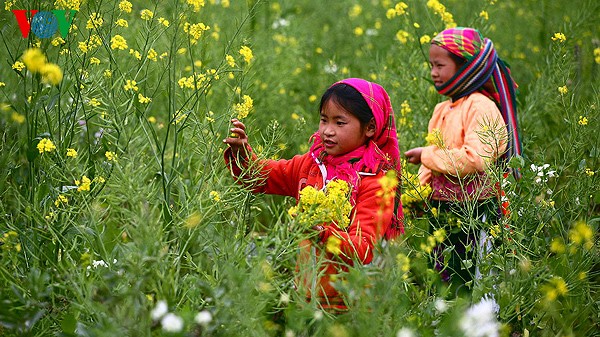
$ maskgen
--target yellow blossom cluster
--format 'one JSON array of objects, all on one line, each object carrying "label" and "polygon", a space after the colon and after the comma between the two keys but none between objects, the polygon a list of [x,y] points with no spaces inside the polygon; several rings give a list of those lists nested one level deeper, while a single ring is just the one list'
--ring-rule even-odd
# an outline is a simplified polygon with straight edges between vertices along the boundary
[{"label": "yellow blossom cluster", "polygon": [[427,3],[427,7],[431,8],[434,12],[435,14],[439,15],[446,26],[446,28],[452,28],[457,26],[455,22],[454,23],[453,15],[449,12],[447,11],[445,6],[437,0],[428,0]]},{"label": "yellow blossom cluster", "polygon": [[425,252],[430,254],[437,245],[438,244],[443,242],[446,237],[446,233],[445,229],[441,228],[436,230],[435,230],[432,235],[429,235],[426,240],[426,241],[420,244],[420,249]]},{"label": "yellow blossom cluster", "polygon": [[237,118],[240,119],[246,118],[251,111],[253,107],[253,99],[248,95],[243,95],[242,99],[243,101],[234,105],[234,110],[237,114]]},{"label": "yellow blossom cluster", "polygon": [[116,35],[111,38],[111,49],[116,50],[114,49],[124,50],[128,48],[127,42],[125,38],[120,35]]},{"label": "yellow blossom cluster", "polygon": [[117,154],[114,152],[110,151],[106,151],[105,154],[106,159],[109,161],[116,161],[117,159]]},{"label": "yellow blossom cluster", "polygon": [[545,284],[541,288],[542,293],[544,294],[545,298],[548,302],[553,302],[557,297],[566,295],[568,292],[568,288],[566,283],[562,277],[558,276],[554,276]]},{"label": "yellow blossom cluster", "polygon": [[104,22],[102,17],[100,13],[92,12],[94,13],[91,13],[89,18],[87,21],[86,25],[86,29],[90,29],[99,28]]},{"label": "yellow blossom cluster", "polygon": [[51,152],[56,149],[56,147],[51,140],[47,138],[44,138],[40,140],[41,141],[37,144],[37,148],[40,154],[42,154],[45,152]]},{"label": "yellow blossom cluster", "polygon": [[404,30],[399,30],[396,34],[396,39],[398,39],[402,44],[406,44],[408,41],[409,36],[410,38],[410,34]]},{"label": "yellow blossom cluster", "polygon": [[595,63],[600,64],[600,48],[595,48],[593,52]]},{"label": "yellow blossom cluster", "polygon": [[80,11],[81,0],[57,0],[54,2],[54,6],[58,9],[68,9]]},{"label": "yellow blossom cluster", "polygon": [[135,80],[131,80],[127,79],[126,82],[126,84],[124,86],[124,90],[127,91],[131,90],[134,91],[138,91],[139,87],[138,89],[137,83]]},{"label": "yellow blossom cluster", "polygon": [[14,249],[17,253],[21,251],[21,244],[19,243],[17,231],[11,230],[2,235],[2,237],[0,237],[0,245],[1,249],[6,251]]},{"label": "yellow blossom cluster", "polygon": [[[31,73],[40,73],[42,76],[42,82],[54,85],[58,85],[62,81],[63,75],[61,68],[57,65],[53,63],[48,63],[46,57],[43,53],[40,48],[31,48],[26,50],[22,56],[23,63]],[[15,69],[16,62],[14,66],[13,64],[13,69]],[[20,68],[19,71],[20,71],[24,68]]]},{"label": "yellow blossom cluster", "polygon": [[198,12],[201,8],[205,6],[205,0],[186,0],[187,4],[193,6],[193,10],[194,12]]},{"label": "yellow blossom cluster", "polygon": [[425,139],[428,145],[434,145],[441,149],[445,148],[445,143],[440,129],[436,128],[426,135]]},{"label": "yellow blossom cluster", "polygon": [[556,33],[555,33],[551,39],[554,41],[563,42],[567,41],[566,40],[566,36],[562,33],[558,32]]},{"label": "yellow blossom cluster", "polygon": [[191,24],[187,22],[183,26],[184,32],[188,33],[190,37],[190,41],[192,44],[196,44],[198,40],[202,37],[204,32],[210,29],[211,28],[203,23],[201,23]]},{"label": "yellow blossom cluster", "polygon": [[183,90],[183,88],[194,89],[201,88],[204,84],[206,82],[207,78],[205,74],[199,74],[195,73],[195,74],[188,77],[185,77],[185,76],[178,80],[178,84]]},{"label": "yellow blossom cluster", "polygon": [[66,154],[67,157],[76,158],[78,154],[76,150],[72,148],[68,148]]},{"label": "yellow blossom cluster", "polygon": [[252,60],[254,58],[252,50],[247,46],[242,46],[239,52],[244,58],[244,61],[249,64]]},{"label": "yellow blossom cluster", "polygon": [[350,220],[349,216],[352,209],[349,199],[350,187],[348,183],[340,179],[336,179],[329,182],[326,186],[325,191],[316,189],[312,186],[308,186],[301,190],[298,204],[289,209],[288,213],[296,219],[301,224],[308,229],[314,225],[326,223],[328,224],[332,223],[341,229],[345,229],[350,224]]},{"label": "yellow blossom cluster", "polygon": [[118,4],[120,10],[126,13],[131,13],[132,9],[132,3],[126,0],[124,0],[120,2],[119,5]]},{"label": "yellow blossom cluster", "polygon": [[582,126],[584,126],[588,125],[588,118],[585,116],[579,116],[578,124]]},{"label": "yellow blossom cluster", "polygon": [[402,253],[399,253],[396,257],[396,262],[399,270],[402,276],[402,279],[406,280],[408,277],[408,273],[410,270],[410,258],[406,255]]},{"label": "yellow blossom cluster", "polygon": [[570,229],[569,234],[569,240],[576,245],[584,246],[583,247],[588,250],[592,248],[594,244],[593,239],[594,241],[594,235],[593,230],[590,225],[583,221],[579,221]]},{"label": "yellow blossom cluster", "polygon": [[354,4],[350,9],[348,14],[350,18],[355,18],[360,16],[363,10],[361,6],[358,4]]},{"label": "yellow blossom cluster", "polygon": [[386,12],[386,16],[388,19],[392,19],[398,16],[404,15],[407,14],[406,9],[409,8],[407,4],[403,2],[398,2],[400,3],[395,4],[394,8],[389,8]]},{"label": "yellow blossom cluster", "polygon": [[81,180],[75,180],[75,185],[78,186],[77,190],[78,192],[85,191],[90,191],[91,181],[88,177],[84,175]]},{"label": "yellow blossom cluster", "polygon": [[405,169],[404,171],[402,182],[403,187],[401,199],[403,207],[409,207],[411,204],[424,202],[428,197],[432,191],[430,185],[421,186],[418,175],[412,173]]},{"label": "yellow blossom cluster", "polygon": [[397,174],[395,170],[389,170],[383,177],[378,180],[379,184],[381,185],[381,189],[375,194],[382,199],[382,203],[381,207],[384,208],[388,207],[393,201],[396,194],[396,188],[399,182],[398,179]]},{"label": "yellow blossom cluster", "polygon": [[60,207],[62,205],[67,205],[68,203],[68,198],[64,195],[60,194],[57,198],[54,203],[56,207]]},{"label": "yellow blossom cluster", "polygon": [[211,198],[212,199],[217,202],[221,201],[221,197],[219,192],[214,190],[209,193],[209,194]]},{"label": "yellow blossom cluster", "polygon": [[140,16],[142,20],[146,20],[146,21],[150,20],[154,17],[154,13],[148,9],[144,9],[140,12]]}]

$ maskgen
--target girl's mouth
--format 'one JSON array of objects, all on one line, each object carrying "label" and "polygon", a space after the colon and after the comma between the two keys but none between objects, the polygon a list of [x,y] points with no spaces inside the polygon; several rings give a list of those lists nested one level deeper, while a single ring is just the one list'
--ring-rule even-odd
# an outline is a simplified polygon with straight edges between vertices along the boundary
[{"label": "girl's mouth", "polygon": [[335,146],[337,144],[334,141],[326,139],[323,143],[326,148],[330,148]]}]

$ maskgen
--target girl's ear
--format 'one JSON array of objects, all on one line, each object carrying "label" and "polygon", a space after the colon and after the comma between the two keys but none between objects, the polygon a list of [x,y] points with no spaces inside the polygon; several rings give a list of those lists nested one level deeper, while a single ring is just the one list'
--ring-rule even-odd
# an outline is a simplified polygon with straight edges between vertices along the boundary
[{"label": "girl's ear", "polygon": [[369,138],[373,137],[375,135],[376,129],[376,123],[374,118],[372,118],[369,122],[366,127],[365,135]]}]

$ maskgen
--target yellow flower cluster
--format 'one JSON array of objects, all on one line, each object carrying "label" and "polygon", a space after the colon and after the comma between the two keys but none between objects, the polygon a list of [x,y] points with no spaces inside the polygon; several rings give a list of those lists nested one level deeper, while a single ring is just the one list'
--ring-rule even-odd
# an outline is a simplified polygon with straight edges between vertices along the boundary
[{"label": "yellow flower cluster", "polygon": [[130,79],[126,80],[126,84],[124,86],[124,90],[127,91],[131,90],[136,91],[138,91],[139,87],[138,89],[137,82],[134,80],[128,80]]},{"label": "yellow flower cluster", "polygon": [[[63,75],[61,68],[57,65],[53,63],[48,63],[46,57],[39,48],[30,48],[24,52],[22,59],[24,64],[30,72],[35,73],[40,73],[42,76],[42,82],[54,85],[58,85],[62,81]],[[13,69],[15,69],[16,62],[14,66],[13,64]],[[20,72],[23,69],[18,69]]]},{"label": "yellow flower cluster", "polygon": [[560,87],[558,87],[558,90],[561,95],[567,94],[568,93],[568,89],[566,85]]},{"label": "yellow flower cluster", "polygon": [[131,13],[132,9],[132,3],[126,0],[124,0],[120,2],[119,5],[118,4],[120,10],[126,13]]},{"label": "yellow flower cluster", "polygon": [[94,13],[91,13],[89,18],[86,24],[86,29],[90,29],[99,28],[103,23],[104,22],[102,17],[100,13],[92,12]]},{"label": "yellow flower cluster", "polygon": [[78,154],[76,150],[72,148],[68,148],[66,154],[67,157],[76,158]]},{"label": "yellow flower cluster", "polygon": [[64,204],[65,205],[69,204],[68,203],[68,198],[62,194],[58,196],[54,203],[56,207],[59,207]]},{"label": "yellow flower cluster", "polygon": [[111,49],[116,50],[114,49],[124,50],[128,48],[127,42],[125,38],[120,35],[116,35],[111,38]]},{"label": "yellow flower cluster", "polygon": [[420,249],[425,252],[430,254],[437,245],[438,244],[443,242],[446,236],[446,232],[445,229],[441,228],[434,231],[433,234],[428,236],[426,240],[427,241],[420,244]]},{"label": "yellow flower cluster", "polygon": [[342,240],[341,239],[333,235],[328,237],[325,247],[326,251],[335,255],[340,255],[338,254],[342,253],[341,248],[341,244]]},{"label": "yellow flower cluster", "polygon": [[209,193],[209,194],[211,198],[212,199],[217,202],[221,201],[221,197],[218,191],[214,191],[214,190]]},{"label": "yellow flower cluster", "polygon": [[195,73],[195,74],[188,77],[182,77],[182,78],[178,80],[178,84],[182,89],[185,88],[192,89],[201,88],[206,80],[206,75],[204,74],[199,74]]},{"label": "yellow flower cluster", "polygon": [[79,11],[81,3],[81,0],[56,0],[54,4],[54,6],[58,9],[70,9]]},{"label": "yellow flower cluster", "polygon": [[152,19],[154,15],[154,13],[148,9],[143,9],[140,13],[141,20],[142,19],[147,21]]},{"label": "yellow flower cluster", "polygon": [[297,205],[289,209],[288,214],[296,218],[299,223],[308,228],[318,224],[329,223],[333,223],[341,229],[347,228],[350,223],[349,215],[352,209],[349,199],[350,187],[348,183],[342,180],[336,179],[328,183],[324,191],[318,190],[311,186],[306,187],[300,191],[300,198]]},{"label": "yellow flower cluster", "polygon": [[398,39],[402,44],[406,44],[408,41],[409,36],[410,38],[410,34],[404,30],[399,30],[396,34],[396,39]]},{"label": "yellow flower cluster", "polygon": [[146,98],[143,94],[139,93],[138,95],[138,99],[139,103],[144,104],[150,103],[152,100],[151,98],[147,97]]},{"label": "yellow flower cluster", "polygon": [[600,64],[600,48],[595,48],[593,52],[595,63]]},{"label": "yellow flower cluster", "polygon": [[190,40],[192,44],[196,44],[199,39],[201,38],[204,32],[210,29],[211,28],[203,23],[201,23],[191,24],[186,22],[184,25],[184,32],[188,33],[190,36]]},{"label": "yellow flower cluster", "polygon": [[427,3],[427,7],[431,8],[434,12],[436,14],[440,16],[442,20],[446,25],[446,28],[452,28],[457,26],[455,22],[454,23],[453,15],[445,9],[447,8],[437,0],[428,0]]},{"label": "yellow flower cluster", "polygon": [[425,139],[428,145],[434,145],[441,149],[445,147],[445,143],[440,129],[436,128],[426,135]]},{"label": "yellow flower cluster", "polygon": [[117,159],[117,154],[114,152],[110,151],[106,151],[105,154],[106,159],[109,161],[116,161]]},{"label": "yellow flower cluster", "polygon": [[201,8],[205,6],[205,0],[187,0],[186,3],[194,7],[193,11],[195,12],[198,12]]},{"label": "yellow flower cluster", "polygon": [[396,257],[396,262],[399,270],[402,275],[402,279],[406,280],[408,277],[408,273],[410,270],[410,258],[406,255],[402,253],[399,253]]},{"label": "yellow flower cluster", "polygon": [[242,98],[243,102],[242,103],[238,103],[234,105],[234,110],[237,114],[237,118],[240,119],[246,118],[252,109],[253,107],[253,99],[248,95],[244,95]]},{"label": "yellow flower cluster", "polygon": [[588,118],[584,116],[579,116],[578,124],[582,126],[584,126],[588,125]]},{"label": "yellow flower cluster", "polygon": [[554,276],[545,284],[541,287],[541,291],[544,293],[545,297],[548,302],[553,302],[559,296],[565,296],[568,292],[568,288],[566,283],[562,277],[558,276]]},{"label": "yellow flower cluster", "polygon": [[483,10],[482,10],[479,15],[481,17],[485,20],[489,20],[489,15],[487,11]]},{"label": "yellow flower cluster", "polygon": [[47,138],[44,138],[40,140],[41,141],[37,144],[37,148],[40,154],[42,154],[45,152],[51,152],[56,149],[56,147],[51,140]]},{"label": "yellow flower cluster", "polygon": [[593,243],[594,235],[592,228],[585,222],[579,221],[570,229],[569,234],[569,240],[576,245],[580,245],[589,250],[594,246],[594,241]]},{"label": "yellow flower cluster", "polygon": [[393,202],[398,184],[398,180],[397,175],[395,170],[389,170],[383,177],[378,180],[382,188],[375,194],[383,200],[382,207],[383,209],[389,206],[391,202]]},{"label": "yellow flower cluster", "polygon": [[239,53],[244,57],[244,61],[249,64],[252,60],[254,58],[252,50],[248,47],[243,45],[239,51]]},{"label": "yellow flower cluster", "polygon": [[20,252],[21,250],[21,245],[18,241],[18,236],[17,232],[11,230],[5,233],[4,233],[2,237],[0,237],[1,248],[6,251],[14,249],[15,251]]},{"label": "yellow flower cluster", "polygon": [[566,36],[562,33],[558,32],[556,33],[555,33],[551,39],[554,41],[563,42],[567,41],[566,40]]},{"label": "yellow flower cluster", "polygon": [[403,188],[401,199],[403,207],[407,207],[416,202],[423,202],[427,199],[430,194],[432,190],[430,185],[422,186],[420,183],[418,175],[405,170],[402,182]]},{"label": "yellow flower cluster", "polygon": [[391,8],[386,11],[386,16],[388,19],[392,19],[395,17],[407,14],[406,10],[409,6],[407,4],[403,2],[399,2],[393,7],[395,8]]},{"label": "yellow flower cluster", "polygon": [[88,177],[84,175],[81,180],[75,180],[75,185],[78,186],[77,190],[78,192],[85,191],[90,191],[91,181]]}]

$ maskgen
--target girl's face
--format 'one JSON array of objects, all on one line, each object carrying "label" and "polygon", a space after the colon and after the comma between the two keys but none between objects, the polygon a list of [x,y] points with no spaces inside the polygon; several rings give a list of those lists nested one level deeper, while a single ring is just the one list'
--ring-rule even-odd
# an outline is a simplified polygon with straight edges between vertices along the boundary
[{"label": "girl's face", "polygon": [[374,120],[365,127],[362,126],[358,118],[347,111],[334,102],[335,101],[331,99],[325,103],[321,112],[321,117],[318,131],[327,154],[333,156],[342,155],[352,151],[366,143],[368,139],[374,135]]},{"label": "girl's face", "polygon": [[436,45],[432,44],[429,51],[429,59],[431,67],[431,77],[435,85],[439,87],[446,82],[455,75],[459,67],[451,57],[448,51],[441,47]]}]

